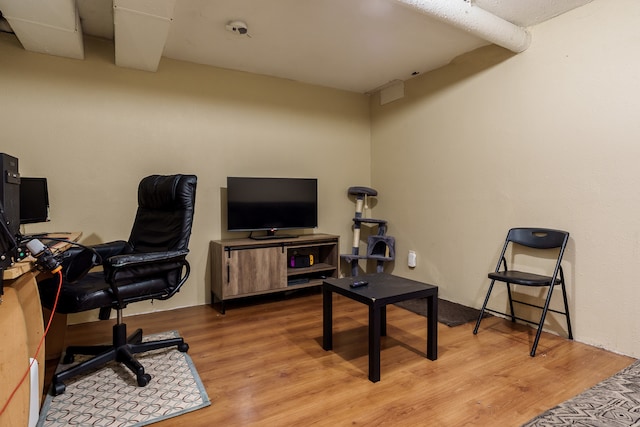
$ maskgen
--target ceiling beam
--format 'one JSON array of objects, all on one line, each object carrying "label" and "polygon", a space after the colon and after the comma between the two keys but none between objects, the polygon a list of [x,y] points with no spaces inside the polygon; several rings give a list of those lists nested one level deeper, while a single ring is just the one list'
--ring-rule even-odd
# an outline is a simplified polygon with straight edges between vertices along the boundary
[{"label": "ceiling beam", "polygon": [[470,33],[478,37],[517,53],[526,50],[530,44],[530,35],[527,30],[503,19],[473,4],[473,0],[396,0],[400,3],[422,13]]},{"label": "ceiling beam", "polygon": [[45,2],[37,0],[0,0],[0,10],[25,50],[78,59],[84,59],[84,51],[81,25],[77,10],[75,0],[49,0]]},{"label": "ceiling beam", "polygon": [[115,63],[119,66],[149,71],[156,71],[158,67],[164,48],[172,20],[175,0],[113,0],[114,16]]}]

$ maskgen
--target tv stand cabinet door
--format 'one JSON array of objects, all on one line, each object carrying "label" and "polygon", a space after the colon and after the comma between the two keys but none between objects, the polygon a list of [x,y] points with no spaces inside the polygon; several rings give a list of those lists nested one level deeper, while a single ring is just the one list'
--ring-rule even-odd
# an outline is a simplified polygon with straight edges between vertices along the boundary
[{"label": "tv stand cabinet door", "polygon": [[225,297],[262,293],[262,292],[285,287],[287,282],[286,256],[281,247],[267,247],[263,248],[245,249],[232,250],[230,254],[228,271],[229,275],[224,292]]}]

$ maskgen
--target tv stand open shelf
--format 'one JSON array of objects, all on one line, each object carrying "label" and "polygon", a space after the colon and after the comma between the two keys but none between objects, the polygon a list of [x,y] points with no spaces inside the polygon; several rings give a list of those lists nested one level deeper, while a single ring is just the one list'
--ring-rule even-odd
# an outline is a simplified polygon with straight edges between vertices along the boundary
[{"label": "tv stand open shelf", "polygon": [[[211,301],[214,306],[219,303],[221,313],[225,311],[224,301],[244,297],[318,286],[322,284],[323,279],[330,277],[338,277],[339,267],[339,236],[324,234],[309,234],[291,238],[267,240],[256,240],[248,238],[211,241],[212,284]],[[313,264],[305,267],[290,267],[291,256],[303,256],[313,255]]]}]

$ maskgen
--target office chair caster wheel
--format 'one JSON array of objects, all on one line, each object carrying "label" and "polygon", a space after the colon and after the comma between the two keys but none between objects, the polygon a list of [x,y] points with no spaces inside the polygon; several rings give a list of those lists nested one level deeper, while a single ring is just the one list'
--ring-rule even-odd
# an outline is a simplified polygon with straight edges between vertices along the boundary
[{"label": "office chair caster wheel", "polygon": [[64,383],[58,382],[60,383],[54,383],[52,386],[52,391],[54,396],[57,396],[64,393],[66,389],[66,387]]},{"label": "office chair caster wheel", "polygon": [[143,387],[147,385],[150,381],[151,379],[151,375],[147,374],[144,374],[137,376],[137,382],[138,386]]},{"label": "office chair caster wheel", "polygon": [[189,345],[186,343],[182,343],[177,346],[177,349],[181,352],[187,352],[189,348]]},{"label": "office chair caster wheel", "polygon": [[75,358],[74,359],[74,354],[66,354],[64,355],[62,363],[65,364],[69,364],[74,362]]}]

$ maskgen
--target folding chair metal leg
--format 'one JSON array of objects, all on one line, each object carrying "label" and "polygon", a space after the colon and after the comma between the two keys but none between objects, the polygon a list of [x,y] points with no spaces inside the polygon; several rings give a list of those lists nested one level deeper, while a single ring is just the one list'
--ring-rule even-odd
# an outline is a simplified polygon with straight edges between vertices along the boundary
[{"label": "folding chair metal leg", "polygon": [[548,310],[551,299],[554,286],[549,286],[549,288],[547,296],[540,321],[538,327],[532,348],[530,355],[534,358],[536,351],[537,347],[543,328],[544,323]]},{"label": "folding chair metal leg", "polygon": [[511,320],[514,324],[516,320],[514,309],[511,288],[511,283],[506,283],[507,288],[509,301],[511,317]]},{"label": "folding chair metal leg", "polygon": [[573,338],[569,311],[567,295],[564,279],[564,277],[562,269],[560,269],[561,285],[563,295],[563,299],[565,308],[565,314],[567,323],[568,333],[568,338],[572,340]]},{"label": "folding chair metal leg", "polygon": [[491,282],[486,296],[477,321],[474,330],[473,329],[473,334],[477,334],[481,321],[484,315],[485,309],[489,300],[495,281],[496,280],[492,280]]}]

